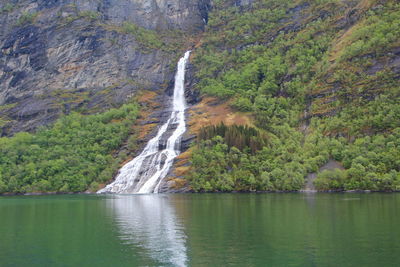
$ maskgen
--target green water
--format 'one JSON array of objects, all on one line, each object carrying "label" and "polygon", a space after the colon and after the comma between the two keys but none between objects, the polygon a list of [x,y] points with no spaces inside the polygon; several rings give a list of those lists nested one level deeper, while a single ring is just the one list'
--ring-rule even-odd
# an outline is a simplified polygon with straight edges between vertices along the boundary
[{"label": "green water", "polygon": [[0,266],[308,266],[400,266],[400,194],[236,194],[103,196],[91,195],[0,197]]}]

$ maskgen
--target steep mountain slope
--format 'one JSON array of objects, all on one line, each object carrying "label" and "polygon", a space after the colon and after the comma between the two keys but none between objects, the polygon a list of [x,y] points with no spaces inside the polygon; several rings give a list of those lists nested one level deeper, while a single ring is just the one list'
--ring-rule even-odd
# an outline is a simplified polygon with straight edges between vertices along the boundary
[{"label": "steep mountain slope", "polygon": [[166,89],[173,79],[176,58],[187,48],[189,36],[201,31],[207,18],[208,0],[137,1],[123,0],[86,1],[74,0],[63,1],[55,0],[9,0],[0,4],[0,103],[0,125],[3,135],[9,135],[21,131],[30,131],[41,125],[47,125],[62,114],[75,110],[91,113],[103,110],[122,103],[140,89]]},{"label": "steep mountain slope", "polygon": [[[256,128],[248,129],[234,126],[206,127],[201,130],[199,145],[193,151],[192,161],[193,165],[188,176],[193,189],[197,191],[265,190],[298,190],[303,189],[307,175],[311,179],[316,176],[308,174],[324,169],[314,184],[321,190],[400,190],[400,151],[399,147],[400,121],[399,87],[400,67],[400,5],[395,1],[378,1],[370,0],[348,1],[325,0],[315,1],[291,1],[259,0],[244,6],[237,6],[234,1],[216,1],[201,46],[196,52],[195,64],[198,81],[197,88],[203,93],[225,100],[234,109],[247,113],[253,121],[247,124]],[[254,142],[267,135],[266,144],[262,149]],[[326,170],[325,165],[341,167]]]},{"label": "steep mountain slope", "polygon": [[[163,103],[165,92],[172,88],[177,59],[191,46],[191,38],[202,31],[206,22],[209,5],[209,0],[134,0],[81,1],[77,0],[54,1],[30,0],[11,0],[0,2],[0,120],[1,136],[9,136],[0,138],[0,193],[67,192],[96,191],[100,185],[111,180],[123,161],[129,159],[150,135],[152,131],[164,118],[162,108],[167,108],[169,103]],[[136,103],[140,103],[140,111]]]},{"label": "steep mountain slope", "polygon": [[[157,123],[163,120],[162,113],[150,118],[152,112],[161,102],[153,91],[165,92],[172,84],[175,64],[182,51],[195,44],[188,73],[187,93],[193,106],[189,111],[188,124],[190,128],[183,146],[187,147],[193,136],[197,136],[196,144],[179,157],[175,171],[162,190],[227,191],[287,191],[307,189],[330,190],[400,190],[400,106],[399,102],[400,52],[400,4],[393,0],[239,0],[182,0],[34,1],[9,1],[1,5],[0,102],[0,125],[3,135],[16,136],[0,138],[0,192],[77,192],[97,188],[111,179],[121,162],[127,159],[126,150],[133,151]],[[30,135],[20,131],[34,131],[40,125],[51,125],[61,114],[71,114],[60,118],[54,125]],[[141,104],[142,112],[138,113],[135,101]],[[132,129],[136,116],[142,120]]]}]

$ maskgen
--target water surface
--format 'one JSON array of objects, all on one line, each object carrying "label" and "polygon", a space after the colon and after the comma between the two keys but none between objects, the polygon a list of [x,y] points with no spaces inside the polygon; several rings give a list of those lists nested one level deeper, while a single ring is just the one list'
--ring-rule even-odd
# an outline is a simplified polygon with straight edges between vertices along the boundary
[{"label": "water surface", "polygon": [[226,194],[126,195],[111,196],[97,195],[36,196],[0,197],[0,266],[283,266],[400,266],[400,194]]}]

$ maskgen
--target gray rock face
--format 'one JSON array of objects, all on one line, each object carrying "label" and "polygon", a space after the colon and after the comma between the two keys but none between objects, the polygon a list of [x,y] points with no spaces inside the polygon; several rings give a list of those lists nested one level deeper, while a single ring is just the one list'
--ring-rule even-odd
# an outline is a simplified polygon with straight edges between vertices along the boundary
[{"label": "gray rock face", "polygon": [[[75,110],[87,112],[96,112],[126,101],[139,89],[162,90],[170,86],[175,71],[176,59],[190,45],[184,42],[188,34],[195,34],[203,29],[209,7],[209,0],[19,0],[15,0],[0,4],[0,123],[1,135],[11,135],[19,131],[29,131],[53,121],[60,115]],[[129,33],[123,30],[122,24],[127,22],[142,27],[146,36],[149,30],[154,31],[152,36],[167,44],[169,32],[174,32],[177,38],[182,38],[180,47],[162,49],[146,45],[147,39],[135,33]]]}]

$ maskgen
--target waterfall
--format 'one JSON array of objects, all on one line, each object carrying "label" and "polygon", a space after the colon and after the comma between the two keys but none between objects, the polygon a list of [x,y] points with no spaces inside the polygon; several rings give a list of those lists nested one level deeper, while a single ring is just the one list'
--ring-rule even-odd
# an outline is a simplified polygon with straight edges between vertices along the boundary
[{"label": "waterfall", "polygon": [[[185,112],[186,106],[184,93],[185,69],[187,63],[189,59],[190,51],[187,51],[184,56],[179,60],[175,77],[175,81],[173,97],[172,110],[169,118],[159,129],[155,137],[150,140],[140,154],[121,168],[114,182],[108,185],[103,189],[96,193],[158,193],[162,181],[168,173],[172,165],[174,160],[180,153],[181,136],[186,132]],[[168,137],[166,143],[162,142]]]}]

